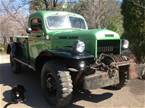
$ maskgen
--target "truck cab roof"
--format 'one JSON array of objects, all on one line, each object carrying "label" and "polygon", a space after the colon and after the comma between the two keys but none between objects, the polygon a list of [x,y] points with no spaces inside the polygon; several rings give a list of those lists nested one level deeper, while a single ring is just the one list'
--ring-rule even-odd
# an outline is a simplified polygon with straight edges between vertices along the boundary
[{"label": "truck cab roof", "polygon": [[38,11],[30,15],[30,17],[37,16],[41,16],[46,17],[54,15],[64,15],[73,16],[81,18],[85,19],[84,18],[84,17],[78,14],[70,12],[64,11]]},{"label": "truck cab roof", "polygon": [[35,25],[37,21],[38,23],[43,22],[47,28],[45,27],[47,29],[63,29],[63,28],[67,29],[65,28],[70,29],[76,28],[79,29],[88,29],[88,26],[86,22],[84,17],[78,14],[70,12],[62,11],[38,11],[36,12],[31,14],[29,18],[29,27],[30,25],[31,27],[30,23],[33,22],[32,20],[34,19],[34,23]]}]

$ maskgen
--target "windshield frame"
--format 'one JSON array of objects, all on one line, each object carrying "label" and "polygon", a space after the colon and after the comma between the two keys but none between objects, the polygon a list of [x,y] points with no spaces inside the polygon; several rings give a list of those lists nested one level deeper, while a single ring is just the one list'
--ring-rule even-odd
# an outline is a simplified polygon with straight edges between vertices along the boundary
[{"label": "windshield frame", "polygon": [[[57,30],[70,29],[75,29],[88,30],[88,26],[85,19],[82,17],[75,16],[71,15],[52,15],[48,16],[46,18],[46,25],[48,30]],[[49,26],[48,21],[48,17],[52,17],[51,16],[62,16],[66,17],[70,24],[70,27],[68,28],[58,28],[54,29],[56,28],[53,29]],[[85,25],[85,28],[75,28],[71,26],[71,21],[70,23],[69,17],[74,17],[79,18],[83,20]]]}]

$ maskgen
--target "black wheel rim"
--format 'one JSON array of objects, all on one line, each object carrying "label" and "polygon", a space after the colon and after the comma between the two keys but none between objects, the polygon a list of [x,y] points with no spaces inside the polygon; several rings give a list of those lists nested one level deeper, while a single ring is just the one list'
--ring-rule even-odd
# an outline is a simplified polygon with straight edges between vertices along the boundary
[{"label": "black wheel rim", "polygon": [[46,79],[46,87],[47,93],[49,97],[49,98],[54,99],[56,98],[57,94],[57,89],[56,80],[52,74],[48,73]]}]

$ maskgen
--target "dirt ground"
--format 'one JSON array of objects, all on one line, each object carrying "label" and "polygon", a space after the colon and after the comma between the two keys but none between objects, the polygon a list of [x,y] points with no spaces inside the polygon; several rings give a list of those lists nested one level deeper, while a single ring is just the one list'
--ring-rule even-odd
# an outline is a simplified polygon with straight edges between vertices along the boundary
[{"label": "dirt ground", "polygon": [[[68,108],[145,108],[145,81],[143,80],[136,79],[129,82],[129,84],[120,90],[118,91],[114,91],[102,89],[99,89],[91,91],[91,94],[80,94],[77,96],[75,98],[73,104]],[[14,85],[19,84],[23,84],[26,89],[26,99],[27,99],[25,103],[13,104],[7,107],[10,108],[51,108],[46,101],[43,96],[40,87],[40,79],[35,75],[33,74],[35,73],[27,70],[23,70],[27,72],[25,72],[21,74],[18,75],[12,74],[10,67],[9,60],[9,55],[0,54],[0,108],[3,108],[6,103],[9,102],[10,98],[9,91]]]}]

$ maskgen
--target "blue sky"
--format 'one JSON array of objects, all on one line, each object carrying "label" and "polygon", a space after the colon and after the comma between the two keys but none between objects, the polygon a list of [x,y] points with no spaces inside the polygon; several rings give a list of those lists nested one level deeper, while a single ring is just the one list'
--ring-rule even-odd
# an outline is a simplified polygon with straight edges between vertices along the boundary
[{"label": "blue sky", "polygon": [[[1,2],[3,2],[7,6],[9,2],[10,1],[12,2],[9,4],[9,8],[10,10],[19,8],[19,6],[23,6],[23,7],[21,8],[23,13],[26,15],[28,15],[29,14],[29,11],[28,10],[29,10],[29,5],[24,5],[24,4],[26,4],[27,0],[0,0],[0,15],[4,13],[2,13],[3,11],[1,11],[2,10],[4,9],[2,8],[2,3]],[[24,6],[23,5],[24,5]]]},{"label": "blue sky", "polygon": [[13,2],[12,6],[16,7],[16,8],[20,6],[24,6],[22,8],[23,13],[26,15],[30,14],[29,13],[29,9],[28,0],[15,0],[15,2]]},{"label": "blue sky", "polygon": [[121,2],[123,0],[117,0],[115,1],[120,1]]}]

